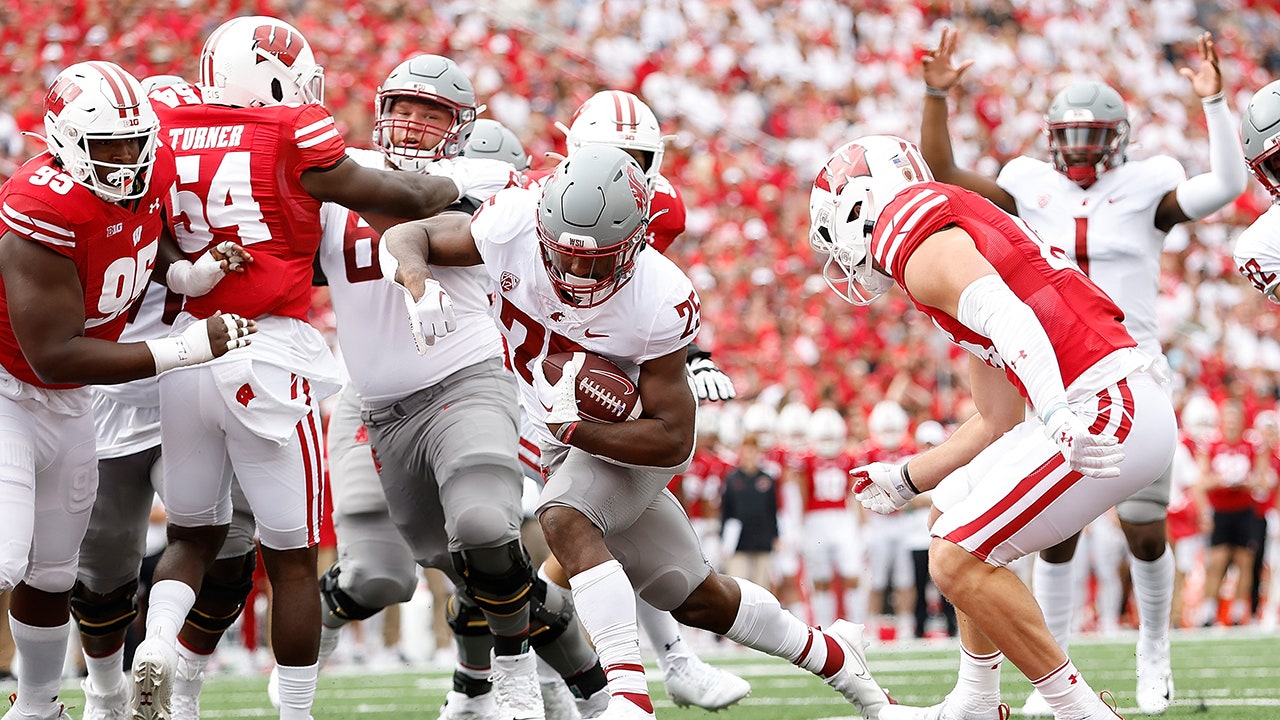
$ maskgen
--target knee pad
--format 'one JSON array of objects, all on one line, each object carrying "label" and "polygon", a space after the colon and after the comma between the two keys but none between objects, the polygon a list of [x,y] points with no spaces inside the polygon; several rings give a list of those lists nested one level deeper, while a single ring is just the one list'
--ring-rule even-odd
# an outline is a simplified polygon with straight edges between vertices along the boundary
[{"label": "knee pad", "polygon": [[446,604],[446,616],[447,622],[454,635],[461,637],[469,637],[486,636],[490,633],[487,621],[482,610],[462,594],[455,592],[448,597]]},{"label": "knee pad", "polygon": [[451,553],[454,569],[462,579],[468,595],[483,611],[503,616],[508,616],[520,611],[529,601],[530,584],[534,576],[532,565],[518,539],[496,548],[481,548]]},{"label": "knee pad", "polygon": [[339,579],[341,568],[336,562],[325,573],[319,580],[319,587],[324,611],[343,623],[355,620],[361,620],[369,618],[381,610],[383,606],[372,608],[361,604],[339,587]]},{"label": "knee pad", "polygon": [[210,574],[205,577],[195,601],[185,620],[185,624],[205,634],[220,635],[232,625],[242,612],[247,598],[253,587],[253,577],[257,562],[256,549],[241,556],[217,561],[214,567],[226,571],[222,574]]},{"label": "knee pad", "polygon": [[1122,521],[1136,525],[1147,524],[1165,519],[1167,515],[1167,505],[1152,500],[1136,499],[1130,499],[1121,502],[1116,506],[1117,512]]},{"label": "knee pad", "polygon": [[[573,604],[564,600],[556,591],[565,592],[559,588],[549,588],[548,583],[540,577],[535,576],[531,589],[530,614],[530,645],[536,649],[543,647],[559,639],[573,622],[575,616]],[[548,602],[548,592],[555,593]]]},{"label": "knee pad", "polygon": [[136,579],[106,593],[93,593],[81,582],[77,581],[73,587],[70,602],[71,612],[77,624],[80,633],[92,637],[104,637],[125,629],[132,623],[137,614],[137,596],[138,583]]}]

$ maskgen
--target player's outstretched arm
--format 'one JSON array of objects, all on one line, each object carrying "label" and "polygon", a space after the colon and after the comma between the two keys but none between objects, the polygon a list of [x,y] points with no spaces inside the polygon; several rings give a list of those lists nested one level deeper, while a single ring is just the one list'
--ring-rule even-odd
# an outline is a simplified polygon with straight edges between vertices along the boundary
[{"label": "player's outstretched arm", "polygon": [[470,227],[471,216],[464,213],[450,212],[431,218],[398,224],[387,229],[382,235],[379,247],[379,260],[385,279],[408,288],[414,300],[421,299],[424,281],[431,278],[429,265],[446,266],[470,266],[482,264],[483,260],[476,246]]},{"label": "player's outstretched arm", "polygon": [[1155,220],[1156,228],[1166,232],[1179,223],[1202,218],[1220,209],[1237,198],[1247,187],[1248,173],[1236,122],[1226,103],[1217,52],[1211,34],[1206,32],[1197,39],[1202,62],[1197,69],[1180,68],[1179,72],[1191,82],[1193,90],[1201,100],[1208,130],[1210,171],[1185,180],[1163,198],[1157,209]]},{"label": "player's outstretched arm", "polygon": [[925,53],[923,60],[923,76],[926,88],[921,130],[920,151],[936,180],[966,188],[987,198],[1007,212],[1016,214],[1016,203],[1011,195],[1002,188],[992,179],[971,170],[958,167],[955,163],[948,122],[948,93],[960,80],[967,69],[973,64],[973,60],[965,60],[958,65],[953,61],[960,33],[950,28],[943,28],[938,47]]},{"label": "player's outstretched arm", "polygon": [[247,336],[257,331],[253,321],[230,315],[217,315],[194,325],[178,337],[155,341],[157,351],[148,343],[120,343],[85,337],[84,295],[74,261],[37,244],[7,233],[0,238],[0,275],[3,279],[14,334],[34,372],[44,382],[52,384],[114,384],[152,376],[169,368],[208,360],[249,343]]},{"label": "player's outstretched arm", "polygon": [[451,178],[367,168],[353,161],[345,160],[327,169],[309,169],[301,174],[301,183],[306,191],[317,199],[336,203],[361,213],[379,231],[386,225],[375,224],[371,217],[382,215],[392,218],[411,219],[426,218],[441,212],[457,201],[465,191]]}]

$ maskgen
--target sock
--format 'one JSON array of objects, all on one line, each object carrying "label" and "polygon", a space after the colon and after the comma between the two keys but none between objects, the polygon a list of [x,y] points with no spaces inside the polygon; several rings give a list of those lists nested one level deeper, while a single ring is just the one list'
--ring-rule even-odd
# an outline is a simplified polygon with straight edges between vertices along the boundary
[{"label": "sock", "polygon": [[1044,677],[1033,681],[1033,685],[1041,694],[1054,712],[1054,717],[1060,720],[1083,720],[1092,716],[1099,705],[1104,705],[1099,697],[1088,684],[1069,658],[1064,664]]},{"label": "sock", "polygon": [[310,712],[314,701],[318,676],[318,663],[306,666],[291,666],[277,665],[280,702],[280,720],[310,720]]},{"label": "sock", "polygon": [[85,652],[84,657],[89,683],[96,693],[104,695],[111,695],[126,688],[126,681],[123,671],[123,663],[124,647],[122,646],[109,654],[99,657],[90,656]]},{"label": "sock", "polygon": [[1217,623],[1217,614],[1219,603],[1217,596],[1210,598],[1206,598],[1201,602],[1200,611],[1199,625],[1209,626]]},{"label": "sock", "polygon": [[[844,616],[850,618],[864,618],[868,616],[867,607],[868,600],[867,593],[862,591],[860,588],[855,587],[845,590],[843,598]],[[846,584],[855,581],[846,580]]]},{"label": "sock", "polygon": [[1132,558],[1130,563],[1134,597],[1138,607],[1139,623],[1138,656],[1167,654],[1169,640],[1168,631],[1170,623],[1175,566],[1172,549],[1166,545],[1164,552],[1155,560],[1145,561]]},{"label": "sock", "polygon": [[748,647],[779,657],[822,677],[827,678],[838,672],[844,665],[844,651],[835,640],[818,629],[807,626],[794,615],[784,610],[776,598],[767,590],[747,580],[734,577],[741,589],[741,600],[736,617],[726,637]]},{"label": "sock", "polygon": [[961,645],[959,674],[955,688],[956,692],[965,696],[989,696],[994,695],[998,702],[1000,691],[1000,667],[1005,656],[999,651],[991,654],[977,655]]},{"label": "sock", "polygon": [[152,586],[149,595],[146,625],[146,638],[159,638],[168,643],[177,645],[177,636],[194,604],[196,594],[191,587],[177,580],[161,580]]},{"label": "sock", "polygon": [[1034,596],[1044,615],[1047,626],[1054,638],[1066,653],[1070,641],[1072,613],[1075,605],[1074,596],[1075,581],[1072,562],[1058,563],[1050,563],[1037,556],[1034,561],[1032,585]]},{"label": "sock", "polygon": [[682,637],[678,623],[670,613],[656,609],[637,596],[637,618],[639,625],[644,631],[654,649],[659,667],[664,672],[676,658],[687,657],[692,654]]},{"label": "sock", "polygon": [[180,641],[177,645],[178,661],[173,689],[173,693],[190,697],[198,697],[202,688],[204,677],[204,671],[211,657],[211,654],[202,654],[188,647]]},{"label": "sock", "polygon": [[592,639],[604,670],[611,695],[626,698],[648,713],[653,713],[652,702],[649,697],[640,652],[634,589],[618,561],[610,560],[570,577],[573,599],[580,620]]},{"label": "sock", "polygon": [[17,695],[13,708],[19,713],[34,717],[49,716],[51,706],[56,708],[68,641],[72,627],[70,620],[56,627],[44,627],[28,625],[17,620],[10,613],[9,621],[15,648],[15,661],[19,665]]}]

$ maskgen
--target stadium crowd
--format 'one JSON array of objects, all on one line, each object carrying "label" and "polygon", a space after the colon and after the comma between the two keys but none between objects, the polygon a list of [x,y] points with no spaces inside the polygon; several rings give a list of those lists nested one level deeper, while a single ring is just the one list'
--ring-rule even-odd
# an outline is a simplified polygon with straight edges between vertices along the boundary
[{"label": "stadium crowd", "polygon": [[[111,59],[140,78],[161,73],[195,79],[201,44],[213,28],[236,14],[266,14],[288,19],[307,36],[325,70],[326,103],[350,146],[368,147],[375,91],[387,71],[412,53],[449,55],[468,73],[487,112],[520,136],[537,169],[554,164],[546,155],[566,151],[560,123],[599,88],[620,88],[645,98],[671,135],[662,171],[683,193],[688,208],[687,231],[668,253],[690,274],[702,299],[703,330],[697,341],[733,379],[740,399],[717,412],[719,440],[730,455],[745,434],[782,432],[774,425],[751,427],[751,407],[838,407],[848,424],[851,450],[869,438],[867,417],[886,398],[905,409],[912,432],[930,419],[952,428],[971,412],[964,353],[941,340],[900,291],[856,311],[828,297],[806,239],[809,185],[829,150],[854,135],[884,132],[915,138],[924,99],[919,62],[945,22],[962,31],[962,54],[977,61],[951,99],[956,162],[990,174],[1016,155],[1044,156],[1043,111],[1050,97],[1070,79],[1098,78],[1121,90],[1133,128],[1131,156],[1172,155],[1193,175],[1207,168],[1205,120],[1178,69],[1192,62],[1197,33],[1207,28],[1216,37],[1228,104],[1237,115],[1254,90],[1280,75],[1280,53],[1269,39],[1280,33],[1280,14],[1268,0],[1126,2],[1117,0],[870,0],[853,5],[839,0],[499,0],[422,4],[395,0],[224,0],[166,3],[137,0],[76,0],[63,3],[8,3],[0,8],[0,180],[44,147],[18,133],[42,131],[41,99],[63,66],[86,59]],[[1165,247],[1159,314],[1161,339],[1175,374],[1175,406],[1201,396],[1218,408],[1239,403],[1247,428],[1266,425],[1280,395],[1280,316],[1235,272],[1232,242],[1270,203],[1252,180],[1248,191],[1221,212],[1174,229]],[[316,291],[311,319],[333,338],[333,316],[324,291]],[[1114,604],[1095,621],[1103,630],[1116,624]],[[1271,462],[1269,500],[1275,528],[1275,461]],[[718,507],[719,490],[698,489]]]}]

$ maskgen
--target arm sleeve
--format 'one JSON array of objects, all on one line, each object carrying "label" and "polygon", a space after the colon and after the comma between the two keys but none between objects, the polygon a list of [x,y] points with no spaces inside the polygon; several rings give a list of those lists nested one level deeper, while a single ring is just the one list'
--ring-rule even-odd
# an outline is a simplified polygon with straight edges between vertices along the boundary
[{"label": "arm sleeve", "polygon": [[1176,189],[1178,204],[1187,217],[1198,220],[1220,209],[1244,192],[1248,181],[1243,149],[1232,116],[1224,101],[1216,101],[1205,105],[1205,114],[1209,135],[1210,171],[1184,180]]},{"label": "arm sleeve", "polygon": [[1029,306],[1016,296],[997,274],[982,276],[963,290],[958,301],[957,321],[990,339],[1007,366],[1021,381],[1036,412],[1042,414],[1067,401],[1056,353],[1039,320]]}]

